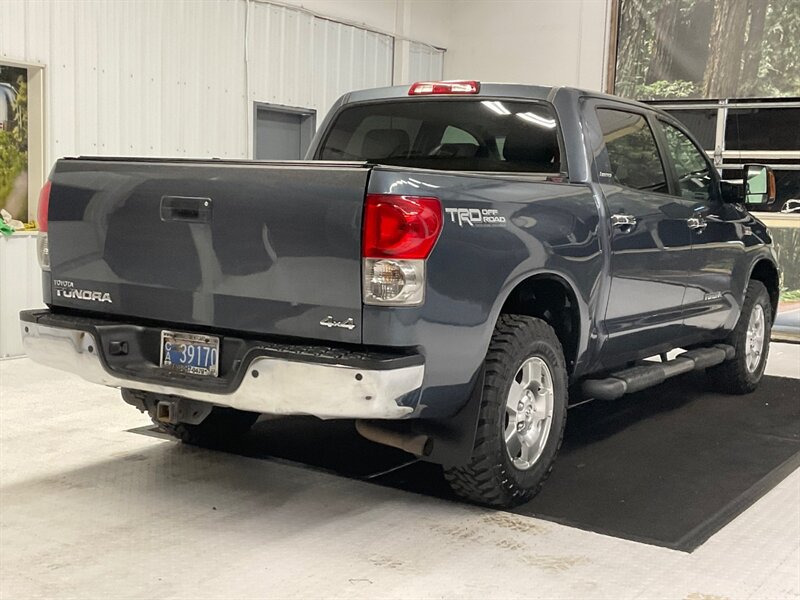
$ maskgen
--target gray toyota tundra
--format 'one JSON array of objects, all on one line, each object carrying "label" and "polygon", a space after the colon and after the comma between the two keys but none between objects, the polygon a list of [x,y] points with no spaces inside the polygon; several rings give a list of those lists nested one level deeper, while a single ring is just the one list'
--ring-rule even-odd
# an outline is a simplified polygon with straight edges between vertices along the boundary
[{"label": "gray toyota tundra", "polygon": [[562,439],[569,405],[591,398],[610,401],[689,371],[702,370],[729,393],[750,393],[763,376],[780,286],[775,254],[767,228],[745,208],[774,198],[774,179],[768,167],[746,164],[738,181],[723,181],[700,146],[679,122],[662,111],[628,100],[575,89],[456,81],[350,92],[336,102],[314,139],[306,161],[280,162],[84,157],[58,160],[40,196],[38,245],[47,309],[21,312],[23,344],[32,359],[121,391],[124,400],[150,415],[161,428],[187,443],[213,445],[245,433],[260,415],[312,415],[324,419],[352,419],[361,435],[442,465],[445,478],[459,496],[484,505],[513,506],[534,496],[550,472]]}]

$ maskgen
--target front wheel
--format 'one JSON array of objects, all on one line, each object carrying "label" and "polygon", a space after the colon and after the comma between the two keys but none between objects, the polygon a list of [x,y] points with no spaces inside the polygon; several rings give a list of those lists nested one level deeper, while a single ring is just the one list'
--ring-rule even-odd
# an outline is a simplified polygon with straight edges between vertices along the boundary
[{"label": "front wheel", "polygon": [[772,308],[766,287],[760,281],[750,281],[747,288],[740,316],[736,326],[725,342],[735,347],[735,358],[708,370],[708,374],[711,378],[715,388],[733,394],[745,394],[754,391],[762,379],[768,356],[772,322]]},{"label": "front wheel", "polygon": [[562,440],[566,418],[567,396],[567,376],[562,347],[552,328],[540,319],[515,315],[502,315],[498,322],[485,360],[486,372],[475,443],[470,461],[465,465],[445,469],[445,477],[456,494],[467,500],[488,506],[511,507],[525,502],[536,494],[549,474]]}]

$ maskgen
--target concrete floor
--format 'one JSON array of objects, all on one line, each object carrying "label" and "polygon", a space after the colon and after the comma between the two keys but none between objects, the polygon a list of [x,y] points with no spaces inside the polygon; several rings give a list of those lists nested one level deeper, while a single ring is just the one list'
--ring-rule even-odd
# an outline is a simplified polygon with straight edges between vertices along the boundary
[{"label": "concrete floor", "polygon": [[[87,384],[69,375],[20,359],[0,362],[0,598],[247,598],[322,597],[375,598],[662,598],[696,600],[800,598],[800,471],[796,471],[692,554],[617,539],[534,519],[447,502],[330,475],[297,466],[212,452],[125,431],[147,423],[144,417],[118,399],[117,391]],[[800,346],[773,344],[768,372],[800,378]]]}]

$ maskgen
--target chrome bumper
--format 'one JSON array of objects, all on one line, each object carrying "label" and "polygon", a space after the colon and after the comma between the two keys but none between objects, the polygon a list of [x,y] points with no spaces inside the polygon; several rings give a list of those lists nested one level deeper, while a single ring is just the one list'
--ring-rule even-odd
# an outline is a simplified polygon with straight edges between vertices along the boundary
[{"label": "chrome bumper", "polygon": [[93,334],[82,330],[49,326],[22,320],[21,325],[23,345],[29,357],[39,363],[76,374],[88,381],[116,388],[128,388],[188,398],[221,406],[267,414],[292,415],[310,415],[325,418],[399,419],[413,413],[413,407],[398,403],[407,395],[422,388],[424,364],[391,369],[370,370],[348,365],[322,364],[261,356],[242,366],[246,371],[238,387],[230,393],[214,393],[182,387],[179,382],[167,384],[140,381],[123,377],[106,369],[98,353],[99,345]]}]

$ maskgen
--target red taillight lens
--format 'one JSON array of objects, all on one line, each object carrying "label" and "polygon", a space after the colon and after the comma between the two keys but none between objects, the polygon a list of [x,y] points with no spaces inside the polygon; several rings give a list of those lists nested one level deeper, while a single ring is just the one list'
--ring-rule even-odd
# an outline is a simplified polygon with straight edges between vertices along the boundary
[{"label": "red taillight lens", "polygon": [[416,82],[410,88],[408,94],[413,95],[459,94],[477,94],[480,89],[480,82],[476,81],[446,81],[442,82]]},{"label": "red taillight lens", "polygon": [[366,200],[363,234],[362,257],[370,258],[425,259],[431,252],[441,232],[443,221],[440,201],[436,198],[398,195],[369,194]]},{"label": "red taillight lens", "polygon": [[40,232],[48,232],[48,222],[49,202],[51,187],[51,182],[48,180],[41,189],[39,197],[37,216],[38,227]]}]

